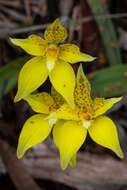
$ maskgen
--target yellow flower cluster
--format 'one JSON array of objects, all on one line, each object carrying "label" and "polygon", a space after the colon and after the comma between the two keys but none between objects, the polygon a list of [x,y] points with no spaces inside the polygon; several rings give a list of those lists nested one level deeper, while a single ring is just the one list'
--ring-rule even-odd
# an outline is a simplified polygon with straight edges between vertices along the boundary
[{"label": "yellow flower cluster", "polygon": [[[44,39],[36,35],[32,35],[25,39],[11,39],[11,42],[19,46],[34,57],[24,65],[20,72],[18,82],[18,91],[15,98],[15,102],[16,102],[22,99],[26,100],[31,107],[37,114],[34,115],[27,120],[24,125],[19,138],[17,153],[18,158],[21,158],[28,149],[45,140],[52,131],[54,142],[60,153],[60,158],[61,168],[64,169],[69,165],[73,167],[76,163],[76,154],[84,142],[88,133],[92,140],[101,145],[112,150],[121,158],[123,158],[123,153],[120,146],[116,127],[111,119],[102,115],[116,103],[122,99],[120,98],[112,98],[108,99],[100,98],[91,99],[91,86],[83,71],[82,65],[80,65],[76,76],[70,64],[73,64],[77,62],[89,61],[93,61],[94,57],[81,52],[77,46],[73,44],[61,44],[67,37],[67,32],[58,19],[56,19],[52,24],[48,26],[44,34]],[[30,94],[33,92],[44,83],[48,76],[52,85],[51,95],[45,92],[34,94]]]}]

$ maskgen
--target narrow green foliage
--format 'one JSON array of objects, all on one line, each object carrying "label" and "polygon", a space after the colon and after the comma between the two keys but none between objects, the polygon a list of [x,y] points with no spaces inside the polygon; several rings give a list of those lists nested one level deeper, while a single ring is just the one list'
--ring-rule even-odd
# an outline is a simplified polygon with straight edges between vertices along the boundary
[{"label": "narrow green foliage", "polygon": [[[118,46],[118,43],[116,33],[114,29],[114,27],[111,19],[109,18],[103,17],[108,14],[110,14],[109,13],[105,4],[100,0],[88,0],[89,5],[95,17],[96,22],[103,42],[104,46],[108,59],[109,64],[111,65],[122,64],[122,62],[120,50]],[[102,18],[101,16],[102,14]],[[101,17],[98,17],[99,16]]]},{"label": "narrow green foliage", "polygon": [[10,63],[0,68],[0,96],[1,96],[7,93],[14,88],[17,82],[19,72],[24,63],[26,62],[27,58],[25,57],[21,58],[18,58]]},{"label": "narrow green foliage", "polygon": [[96,95],[104,97],[110,97],[122,95],[126,93],[127,93],[127,65],[126,64],[120,65],[119,65],[112,67],[100,70],[101,71],[97,71],[93,74],[91,74],[90,80],[91,78],[91,83],[93,91],[93,94]]}]

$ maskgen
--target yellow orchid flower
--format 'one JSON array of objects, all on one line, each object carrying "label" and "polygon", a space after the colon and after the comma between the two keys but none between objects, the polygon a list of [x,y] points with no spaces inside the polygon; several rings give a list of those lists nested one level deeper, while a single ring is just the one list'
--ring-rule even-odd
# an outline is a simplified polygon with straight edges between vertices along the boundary
[{"label": "yellow orchid flower", "polygon": [[80,148],[84,142],[88,132],[93,141],[102,146],[110,149],[115,152],[118,157],[123,158],[123,153],[119,143],[117,129],[114,122],[108,117],[103,115],[106,111],[110,109],[113,105],[121,100],[121,98],[112,98],[108,99],[100,98],[91,99],[91,89],[90,84],[85,76],[81,64],[78,70],[76,83],[76,87],[74,92],[75,108],[73,109],[65,102],[61,95],[57,93],[54,89],[51,92],[51,96],[45,92],[34,95],[30,95],[27,97],[25,99],[37,114],[29,118],[25,123],[19,138],[17,153],[18,158],[21,158],[28,149],[37,144],[40,143],[46,139],[53,129],[53,137],[55,144],[58,149],[60,153],[60,161],[62,169],[65,169],[68,165],[73,166],[76,164],[76,156],[77,152]]},{"label": "yellow orchid flower", "polygon": [[18,91],[14,100],[16,102],[22,99],[32,92],[36,90],[40,85],[42,85],[49,75],[49,77],[51,82],[55,89],[63,96],[70,106],[74,107],[74,98],[73,94],[75,86],[75,75],[73,70],[69,63],[73,64],[74,63],[84,61],[93,61],[94,59],[93,57],[84,53],[81,53],[77,45],[71,44],[61,44],[67,37],[67,32],[65,28],[60,23],[59,19],[56,19],[53,23],[48,26],[44,34],[44,40],[39,36],[35,35],[31,35],[26,39],[20,39],[10,38],[11,42],[16,45],[20,47],[24,50],[31,55],[35,57],[28,61],[23,67],[20,72],[18,82]]}]

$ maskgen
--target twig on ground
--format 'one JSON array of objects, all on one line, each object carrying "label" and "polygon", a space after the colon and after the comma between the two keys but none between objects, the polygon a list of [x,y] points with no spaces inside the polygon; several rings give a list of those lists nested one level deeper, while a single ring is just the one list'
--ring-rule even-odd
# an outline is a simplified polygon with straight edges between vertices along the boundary
[{"label": "twig on ground", "polygon": [[0,154],[7,170],[14,184],[17,189],[18,190],[29,190],[27,189],[34,190],[41,190],[37,184],[34,181],[28,172],[23,164],[23,163],[18,160],[17,159],[14,152],[8,143],[0,139]]}]

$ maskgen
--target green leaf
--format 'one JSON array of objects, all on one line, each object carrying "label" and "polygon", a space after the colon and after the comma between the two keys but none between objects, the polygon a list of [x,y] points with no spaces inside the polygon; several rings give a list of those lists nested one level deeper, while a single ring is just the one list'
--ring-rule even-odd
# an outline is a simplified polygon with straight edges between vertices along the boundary
[{"label": "green leaf", "polygon": [[24,57],[20,58],[18,58],[6,65],[0,68],[0,96],[2,96],[6,94],[11,90],[13,89],[17,82],[19,72],[21,68],[28,58]]},{"label": "green leaf", "polygon": [[111,65],[122,64],[122,60],[120,50],[118,46],[118,42],[115,30],[111,19],[110,18],[106,18],[106,14],[107,15],[109,14],[108,10],[106,6],[102,1],[94,0],[88,0],[89,5],[95,17],[96,22],[101,36],[108,59],[109,64]]},{"label": "green leaf", "polygon": [[120,96],[126,93],[127,93],[127,64],[122,64],[124,65],[119,65],[108,68],[103,69],[90,74],[89,77],[91,83],[92,89],[92,93],[94,96],[109,97]]}]

